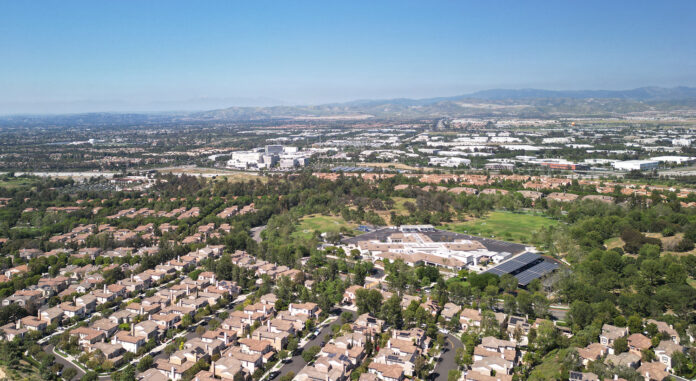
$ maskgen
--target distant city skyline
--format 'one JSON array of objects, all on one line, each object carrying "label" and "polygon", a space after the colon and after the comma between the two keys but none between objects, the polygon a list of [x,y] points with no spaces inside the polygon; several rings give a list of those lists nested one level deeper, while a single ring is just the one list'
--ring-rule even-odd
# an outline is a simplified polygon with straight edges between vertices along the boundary
[{"label": "distant city skyline", "polygon": [[211,1],[199,3],[173,1],[65,2],[0,2],[0,114],[203,110],[233,106],[258,106],[318,104],[365,99],[420,98],[461,95],[481,90],[529,88],[556,90],[620,90],[646,86],[696,86],[696,22],[696,1],[655,1],[569,2],[540,1],[518,2],[391,1],[369,2],[270,1],[238,2]]}]

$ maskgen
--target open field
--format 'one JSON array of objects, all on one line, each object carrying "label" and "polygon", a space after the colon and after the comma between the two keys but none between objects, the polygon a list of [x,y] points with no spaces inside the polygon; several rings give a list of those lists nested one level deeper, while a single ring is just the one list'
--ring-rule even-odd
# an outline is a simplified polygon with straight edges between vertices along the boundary
[{"label": "open field", "polygon": [[4,177],[0,179],[0,187],[5,188],[9,188],[11,189],[34,184],[36,181],[35,179],[22,177]]},{"label": "open field", "polygon": [[493,237],[504,240],[523,243],[530,243],[532,233],[546,227],[559,224],[559,222],[550,218],[539,215],[498,211],[489,213],[486,217],[465,222],[445,225],[444,229],[460,233],[464,233],[486,237]]},{"label": "open field", "polygon": [[264,181],[268,180],[266,177],[253,172],[247,172],[213,168],[203,168],[191,166],[183,166],[179,167],[160,168],[156,170],[161,173],[182,174],[197,176],[207,177],[211,178],[214,177],[218,179],[225,178],[230,182],[236,182],[253,180],[258,179]]},{"label": "open field", "polygon": [[[685,252],[677,252],[672,250],[683,238],[683,233],[678,233],[672,236],[665,237],[660,233],[645,233],[646,236],[652,238],[656,238],[660,240],[662,244],[662,250],[661,255],[673,255],[677,256],[690,255],[696,255],[696,249]],[[616,237],[605,240],[604,244],[605,248],[609,250],[616,247],[623,248],[625,242],[619,237]]]},{"label": "open field", "polygon": [[619,237],[615,237],[613,238],[607,239],[604,243],[605,248],[608,250],[618,247],[622,249],[625,244],[625,242]]},{"label": "open field", "polygon": [[315,230],[322,233],[333,232],[338,232],[343,228],[350,230],[354,230],[357,226],[356,224],[347,222],[340,216],[330,216],[318,214],[304,216],[300,221],[300,223],[297,229],[293,234],[293,236],[304,238],[311,238]]}]

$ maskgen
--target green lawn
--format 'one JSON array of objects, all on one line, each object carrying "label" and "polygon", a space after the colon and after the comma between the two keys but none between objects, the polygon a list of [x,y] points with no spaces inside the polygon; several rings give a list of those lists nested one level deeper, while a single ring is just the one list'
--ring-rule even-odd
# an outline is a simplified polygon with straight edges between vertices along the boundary
[{"label": "green lawn", "polygon": [[293,235],[298,238],[311,238],[314,231],[318,231],[322,233],[329,232],[339,232],[342,227],[352,231],[358,226],[355,224],[346,222],[341,216],[332,216],[317,214],[305,216],[300,220],[300,223]]},{"label": "green lawn", "polygon": [[559,349],[550,352],[543,358],[541,363],[534,368],[529,377],[528,380],[560,380],[562,368],[561,360],[566,356],[568,349],[557,350]]},{"label": "green lawn", "polygon": [[497,211],[489,213],[486,217],[466,222],[446,225],[444,228],[451,231],[487,237],[494,237],[502,240],[526,243],[530,243],[532,233],[542,228],[559,224],[559,221],[540,215]]},{"label": "green lawn", "polygon": [[408,210],[404,207],[405,202],[410,202],[414,204],[416,203],[416,199],[415,198],[393,197],[394,204],[394,208],[393,208],[396,212],[398,214],[408,214]]},{"label": "green lawn", "polygon": [[7,188],[16,188],[30,185],[34,184],[37,180],[33,178],[17,177],[11,177],[3,176],[0,179],[0,187]]}]

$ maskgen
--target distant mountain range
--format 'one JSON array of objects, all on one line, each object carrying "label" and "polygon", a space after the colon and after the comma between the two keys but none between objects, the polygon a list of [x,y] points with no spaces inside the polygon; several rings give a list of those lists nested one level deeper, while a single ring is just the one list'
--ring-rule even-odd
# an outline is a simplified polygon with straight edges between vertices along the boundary
[{"label": "distant mountain range", "polygon": [[686,87],[667,88],[653,87],[644,87],[630,90],[595,90],[561,91],[530,89],[509,90],[505,89],[486,90],[460,96],[420,99],[360,100],[343,103],[337,103],[313,106],[286,106],[257,108],[232,107],[223,109],[191,114],[194,118],[218,120],[285,118],[369,117],[393,119],[431,118],[444,117],[501,117],[506,116],[527,117],[576,116],[611,116],[644,111],[667,111],[686,108],[691,109],[696,108],[696,88]]},{"label": "distant mountain range", "polygon": [[234,121],[276,119],[358,119],[372,118],[387,119],[418,119],[448,117],[520,117],[525,118],[548,117],[616,116],[639,112],[662,111],[696,110],[696,88],[688,87],[663,88],[658,87],[644,87],[628,90],[589,90],[563,91],[532,89],[497,89],[481,91],[460,96],[419,99],[358,100],[350,102],[308,106],[234,107],[201,112],[155,113],[100,113],[32,116],[22,115],[0,117],[0,125],[42,125],[46,124],[99,125],[104,126],[130,124],[193,123],[217,121]]}]

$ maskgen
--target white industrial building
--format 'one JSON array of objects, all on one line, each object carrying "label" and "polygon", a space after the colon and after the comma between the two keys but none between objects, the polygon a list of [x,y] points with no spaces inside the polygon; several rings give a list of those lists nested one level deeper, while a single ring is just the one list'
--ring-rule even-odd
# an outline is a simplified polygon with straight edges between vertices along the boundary
[{"label": "white industrial building", "polygon": [[613,163],[614,168],[618,170],[628,171],[635,170],[644,171],[648,170],[657,169],[659,165],[659,161],[653,160],[629,160],[627,161],[621,161]]},{"label": "white industrial building", "polygon": [[456,157],[429,157],[429,165],[448,167],[452,167],[453,168],[461,166],[459,165],[464,165],[469,166],[472,160]]},{"label": "white industrial building", "polygon": [[693,162],[695,158],[694,157],[680,156],[660,156],[656,157],[651,157],[650,160],[661,162],[681,165],[682,164]]},{"label": "white industrial building", "polygon": [[240,169],[269,169],[280,163],[280,167],[284,169],[289,169],[298,166],[304,166],[307,162],[307,158],[314,152],[310,151],[298,151],[297,147],[284,146],[280,145],[266,145],[268,146],[247,151],[237,151],[231,153],[231,158],[227,163],[228,167]]}]

